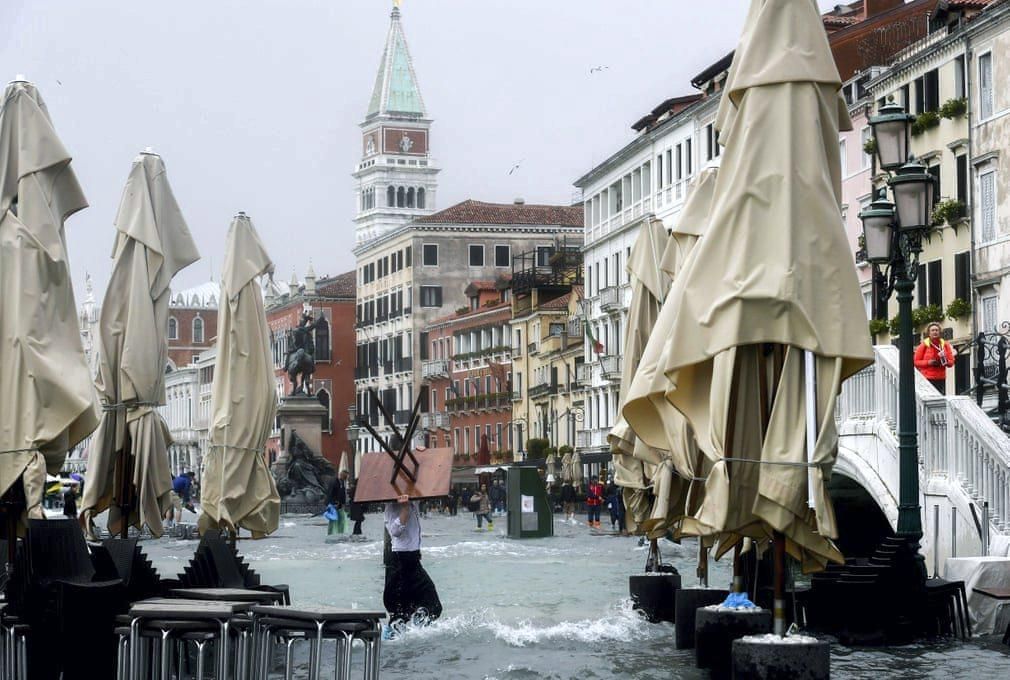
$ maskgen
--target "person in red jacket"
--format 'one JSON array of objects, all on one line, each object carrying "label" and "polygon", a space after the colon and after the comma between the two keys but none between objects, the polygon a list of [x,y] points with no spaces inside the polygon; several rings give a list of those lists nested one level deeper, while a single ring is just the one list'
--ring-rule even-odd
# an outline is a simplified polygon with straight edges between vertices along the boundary
[{"label": "person in red jacket", "polygon": [[586,502],[588,514],[588,525],[592,528],[600,529],[600,517],[601,507],[603,502],[604,488],[600,483],[597,476],[592,476],[586,491]]},{"label": "person in red jacket", "polygon": [[952,346],[941,338],[941,324],[933,322],[927,326],[927,336],[916,349],[914,359],[914,365],[941,394],[945,394],[946,371],[954,365],[955,357]]}]

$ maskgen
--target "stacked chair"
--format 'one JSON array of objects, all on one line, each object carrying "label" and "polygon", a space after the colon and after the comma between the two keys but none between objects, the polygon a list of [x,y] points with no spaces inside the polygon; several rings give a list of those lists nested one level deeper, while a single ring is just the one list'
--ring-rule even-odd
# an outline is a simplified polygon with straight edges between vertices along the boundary
[{"label": "stacked chair", "polygon": [[187,588],[240,588],[279,593],[285,606],[290,604],[289,587],[284,584],[273,586],[261,585],[259,575],[249,567],[233,545],[218,531],[208,531],[203,536],[193,557],[178,579],[178,587]]}]

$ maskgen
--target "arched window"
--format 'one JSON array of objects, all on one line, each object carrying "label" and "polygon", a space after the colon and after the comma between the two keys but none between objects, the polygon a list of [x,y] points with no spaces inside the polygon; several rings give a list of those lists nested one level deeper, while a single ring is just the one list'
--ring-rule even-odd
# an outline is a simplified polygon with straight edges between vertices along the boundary
[{"label": "arched window", "polygon": [[396,193],[395,188],[390,185],[387,189],[387,207],[395,207]]},{"label": "arched window", "polygon": [[193,318],[192,327],[192,341],[195,343],[204,343],[204,320],[200,317]]},{"label": "arched window", "polygon": [[330,334],[328,322],[324,316],[321,316],[314,332],[315,338],[315,361],[330,361]]},{"label": "arched window", "polygon": [[321,416],[321,427],[324,432],[331,432],[330,415],[330,396],[325,389],[320,389],[317,393],[317,398],[320,404],[326,409],[326,413]]},{"label": "arched window", "polygon": [[417,198],[416,202],[418,208],[423,209],[425,208],[425,188],[417,188]]},{"label": "arched window", "polygon": [[414,208],[415,189],[412,187],[407,190],[406,203],[406,207],[410,208]]},{"label": "arched window", "polygon": [[397,207],[405,207],[405,190],[402,186],[397,189]]},{"label": "arched window", "polygon": [[176,318],[170,316],[168,323],[168,340],[178,340],[178,322]]}]

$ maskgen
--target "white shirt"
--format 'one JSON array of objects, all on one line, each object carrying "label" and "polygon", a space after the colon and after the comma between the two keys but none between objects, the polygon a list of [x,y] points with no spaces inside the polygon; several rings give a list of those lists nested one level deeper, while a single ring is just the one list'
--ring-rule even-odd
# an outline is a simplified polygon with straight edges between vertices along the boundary
[{"label": "white shirt", "polygon": [[411,552],[420,550],[421,532],[417,502],[410,502],[410,510],[406,524],[400,522],[400,505],[396,502],[388,502],[385,507],[384,518],[385,526],[391,537],[391,547],[393,552]]}]

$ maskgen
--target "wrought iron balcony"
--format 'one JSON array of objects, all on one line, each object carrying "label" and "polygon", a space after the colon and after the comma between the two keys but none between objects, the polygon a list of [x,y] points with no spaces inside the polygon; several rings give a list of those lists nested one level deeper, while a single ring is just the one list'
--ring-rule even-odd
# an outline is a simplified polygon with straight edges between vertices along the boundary
[{"label": "wrought iron balcony", "polygon": [[608,355],[601,358],[602,378],[612,382],[619,382],[621,378],[622,362],[622,357],[618,355]]},{"label": "wrought iron balcony", "polygon": [[558,386],[556,383],[540,383],[542,384],[535,385],[529,388],[528,395],[530,399],[534,399],[550,395],[557,394]]},{"label": "wrought iron balcony", "polygon": [[447,413],[443,412],[437,412],[435,413],[427,413],[421,414],[421,427],[429,431],[437,429],[449,430],[449,418]]},{"label": "wrought iron balcony", "polygon": [[576,365],[576,382],[578,385],[583,387],[591,385],[592,379],[592,373],[590,364],[581,363]]}]

